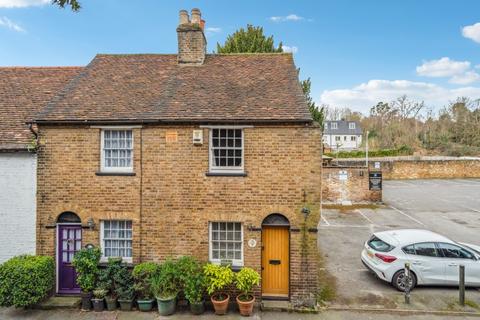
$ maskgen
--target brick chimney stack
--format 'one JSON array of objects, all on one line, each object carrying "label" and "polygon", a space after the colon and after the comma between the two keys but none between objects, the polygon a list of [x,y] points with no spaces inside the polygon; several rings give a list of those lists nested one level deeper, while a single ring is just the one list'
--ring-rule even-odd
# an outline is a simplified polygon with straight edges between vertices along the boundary
[{"label": "brick chimney stack", "polygon": [[204,29],[205,21],[201,19],[201,14],[200,10],[195,8],[191,10],[191,20],[186,10],[181,10],[179,14],[179,24],[177,28],[178,46],[178,63],[182,65],[200,65],[204,63],[207,43],[204,33]]}]

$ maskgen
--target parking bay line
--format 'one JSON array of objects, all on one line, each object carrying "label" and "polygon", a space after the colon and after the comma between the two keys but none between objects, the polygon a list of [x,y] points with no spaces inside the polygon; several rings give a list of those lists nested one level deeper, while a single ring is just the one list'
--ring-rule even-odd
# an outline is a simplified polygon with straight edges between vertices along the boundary
[{"label": "parking bay line", "polygon": [[394,207],[390,205],[389,206],[389,207],[413,221],[423,226],[424,226],[426,225],[413,217]]}]

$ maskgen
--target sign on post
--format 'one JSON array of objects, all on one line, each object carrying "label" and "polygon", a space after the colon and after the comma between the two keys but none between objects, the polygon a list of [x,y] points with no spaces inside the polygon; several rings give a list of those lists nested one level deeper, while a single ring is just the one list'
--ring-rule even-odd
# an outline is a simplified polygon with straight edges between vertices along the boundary
[{"label": "sign on post", "polygon": [[369,172],[369,189],[372,190],[382,190],[382,172]]}]

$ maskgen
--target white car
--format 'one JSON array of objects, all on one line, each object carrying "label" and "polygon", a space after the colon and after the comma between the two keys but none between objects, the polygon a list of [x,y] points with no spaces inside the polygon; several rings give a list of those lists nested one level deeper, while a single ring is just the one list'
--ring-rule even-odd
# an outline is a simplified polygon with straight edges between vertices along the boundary
[{"label": "white car", "polygon": [[459,286],[459,265],[465,265],[465,282],[468,287],[480,287],[480,247],[468,244],[455,242],[443,236],[427,230],[411,229],[393,230],[374,233],[370,239],[365,243],[361,256],[362,263],[380,279],[390,283],[400,291],[405,291],[405,278],[404,267],[406,262],[410,263],[412,273],[411,290],[417,285],[434,285]]}]

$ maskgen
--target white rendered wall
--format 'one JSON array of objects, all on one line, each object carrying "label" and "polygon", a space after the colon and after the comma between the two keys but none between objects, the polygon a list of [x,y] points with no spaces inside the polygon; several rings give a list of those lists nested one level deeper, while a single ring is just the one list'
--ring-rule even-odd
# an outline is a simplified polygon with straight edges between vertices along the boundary
[{"label": "white rendered wall", "polygon": [[16,255],[29,253],[35,254],[36,230],[35,226],[36,218],[36,155],[31,153],[0,153],[0,222],[1,226],[0,235],[0,263],[1,263]]},{"label": "white rendered wall", "polygon": [[[332,135],[324,134],[323,137],[323,142],[327,145],[332,149],[337,149],[337,143],[338,145],[338,149],[341,150],[353,150],[360,149],[362,142],[362,136],[360,135]],[[356,137],[354,142],[351,139],[352,136]],[[340,141],[336,141],[336,137],[340,137]],[[346,141],[345,139],[346,136]]]}]

